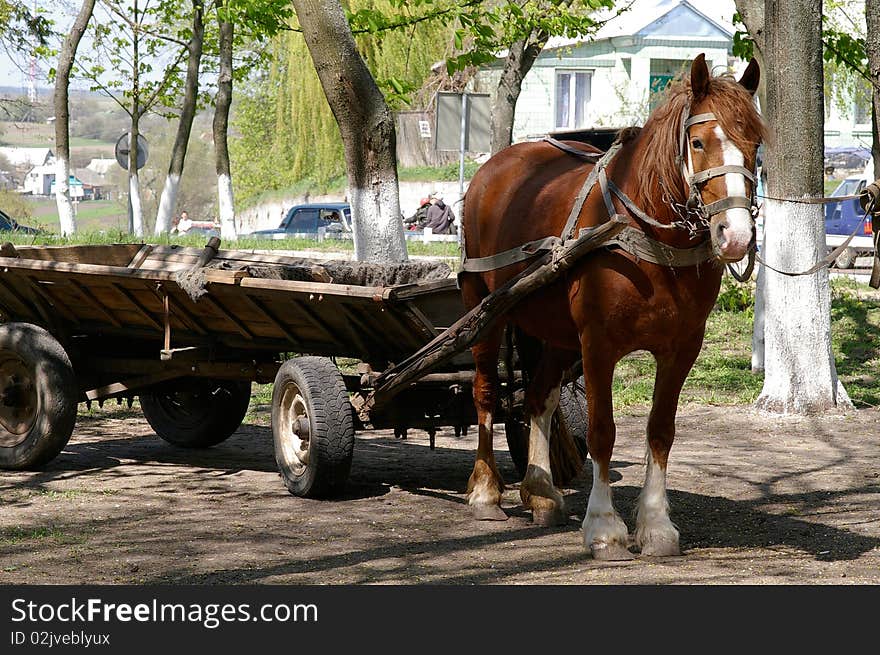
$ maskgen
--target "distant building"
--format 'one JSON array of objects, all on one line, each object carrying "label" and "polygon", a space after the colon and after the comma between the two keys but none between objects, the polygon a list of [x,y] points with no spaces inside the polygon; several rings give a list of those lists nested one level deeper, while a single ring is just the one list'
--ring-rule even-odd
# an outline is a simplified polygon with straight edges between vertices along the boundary
[{"label": "distant building", "polygon": [[[86,199],[84,185],[75,175],[70,175],[69,180],[69,191],[71,199],[81,200]],[[54,178],[50,186],[50,194],[54,195],[56,191],[56,186]]]},{"label": "distant building", "polygon": [[[643,122],[669,81],[688,67],[697,54],[704,53],[711,71],[730,72],[734,28],[731,24],[734,2],[689,2],[685,0],[636,0],[631,8],[619,16],[610,20],[590,39],[551,38],[525,78],[517,105],[514,124],[514,141],[537,137],[547,133],[605,126],[620,127]],[[481,89],[495,91],[504,59],[499,59],[478,74]]]},{"label": "distant building", "polygon": [[4,156],[13,167],[18,168],[29,169],[47,164],[54,160],[54,154],[51,148],[7,147],[0,147],[0,156]]},{"label": "distant building", "polygon": [[81,182],[84,200],[94,200],[111,199],[114,186],[107,178],[108,176],[99,173],[89,167],[84,168],[79,168],[74,170],[75,177]]},{"label": "distant building", "polygon": [[54,163],[40,165],[36,166],[29,171],[25,177],[23,187],[24,193],[34,195],[50,195],[56,174],[56,168]]},{"label": "distant building", "polygon": [[89,170],[103,176],[107,175],[114,167],[119,167],[116,158],[93,158],[86,167]]}]

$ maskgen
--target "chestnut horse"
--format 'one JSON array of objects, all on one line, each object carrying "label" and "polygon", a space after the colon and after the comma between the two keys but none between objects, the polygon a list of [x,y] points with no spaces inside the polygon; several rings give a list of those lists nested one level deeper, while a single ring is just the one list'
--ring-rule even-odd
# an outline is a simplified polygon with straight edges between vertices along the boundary
[{"label": "chestnut horse", "polygon": [[[581,143],[522,142],[499,152],[480,168],[469,185],[463,208],[465,267],[459,282],[468,309],[530,265],[530,260],[513,262],[492,257],[532,241],[562,234],[567,224],[578,229],[603,224],[614,214],[642,232],[650,246],[669,253],[701,250],[706,256],[696,263],[674,259],[657,264],[623,247],[606,245],[588,254],[562,277],[524,299],[472,347],[476,368],[474,395],[479,424],[479,446],[468,486],[469,503],[478,519],[507,518],[500,506],[503,485],[493,454],[493,413],[497,402],[499,350],[506,324],[512,324],[541,344],[542,352],[525,393],[525,405],[530,424],[527,471],[519,492],[535,523],[549,525],[567,521],[563,496],[554,486],[549,460],[549,434],[564,372],[582,360],[589,422],[586,440],[592,462],[593,481],[583,525],[584,544],[596,559],[629,559],[628,529],[613,507],[609,471],[615,437],[611,392],[614,367],[623,356],[640,349],[651,352],[657,363],[653,402],[647,426],[646,478],[638,501],[634,542],[643,555],[666,556],[679,554],[679,532],[670,520],[666,486],[667,461],[673,440],[679,392],[702,346],[706,321],[718,295],[724,263],[742,260],[754,243],[754,174],[757,150],[765,128],[752,100],[760,77],[756,61],[751,62],[739,82],[727,75],[711,77],[703,55],[697,56],[687,76],[670,86],[667,101],[653,112],[643,129],[622,131],[617,152],[604,166],[605,180],[589,189],[584,183],[595,166],[569,151],[597,152]],[[482,258],[500,265],[468,267],[468,261]]]}]

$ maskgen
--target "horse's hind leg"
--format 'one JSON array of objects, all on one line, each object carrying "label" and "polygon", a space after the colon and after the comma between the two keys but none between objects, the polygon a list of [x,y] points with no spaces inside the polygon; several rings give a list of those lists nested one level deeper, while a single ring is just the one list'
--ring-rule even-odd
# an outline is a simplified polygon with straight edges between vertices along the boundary
[{"label": "horse's hind leg", "polygon": [[564,370],[573,363],[575,356],[546,347],[526,392],[525,401],[526,414],[530,419],[528,462],[526,473],[520,487],[520,494],[523,504],[532,510],[534,523],[545,526],[560,525],[567,521],[564,498],[553,482],[550,460],[550,441],[552,418],[559,404],[561,383]]},{"label": "horse's hind leg", "polygon": [[482,520],[506,520],[507,516],[500,507],[501,497],[504,486],[495,462],[493,446],[493,416],[495,409],[499,383],[498,376],[498,358],[504,326],[493,328],[486,338],[472,347],[475,369],[473,392],[478,422],[478,446],[474,468],[468,483],[468,501],[476,518]]},{"label": "horse's hind leg", "polygon": [[668,457],[675,436],[675,420],[680,390],[700,350],[702,339],[678,352],[667,356],[658,356],[653,401],[647,429],[646,469],[645,480],[638,502],[635,540],[644,556],[675,556],[680,554],[679,533],[669,517],[669,506],[666,489],[666,476]]},{"label": "horse's hind leg", "polygon": [[582,339],[582,351],[589,420],[587,439],[593,470],[593,479],[583,526],[584,543],[595,559],[608,560],[624,560],[634,558],[628,550],[628,529],[614,508],[610,483],[610,466],[616,431],[613,419],[612,390],[613,373],[615,362],[606,358],[600,347],[589,348],[588,339]]}]

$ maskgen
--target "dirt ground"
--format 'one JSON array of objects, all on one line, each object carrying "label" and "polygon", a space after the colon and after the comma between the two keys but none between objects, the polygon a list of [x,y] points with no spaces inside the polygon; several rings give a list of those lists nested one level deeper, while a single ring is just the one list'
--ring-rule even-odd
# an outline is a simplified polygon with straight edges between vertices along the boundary
[{"label": "dirt ground", "polygon": [[[141,417],[81,419],[67,449],[42,472],[0,472],[0,584],[94,583],[477,584],[875,584],[880,582],[880,409],[860,410],[847,415],[812,418],[768,417],[748,408],[693,405],[681,409],[669,473],[671,516],[681,530],[682,557],[606,564],[587,557],[580,532],[590,481],[589,467],[565,492],[571,516],[566,526],[550,529],[534,527],[519,502],[517,484],[508,484],[504,506],[511,518],[505,522],[473,522],[463,493],[473,460],[474,432],[457,439],[451,429],[438,433],[436,451],[429,451],[427,434],[414,430],[404,443],[387,431],[359,432],[347,495],[334,501],[301,500],[288,494],[276,472],[270,429],[259,421],[246,424],[226,443],[206,451],[181,450],[159,440]],[[632,530],[632,512],[643,477],[645,411],[618,417],[618,441],[612,466],[615,504]],[[495,439],[500,468],[507,481],[515,478],[500,425]]]}]

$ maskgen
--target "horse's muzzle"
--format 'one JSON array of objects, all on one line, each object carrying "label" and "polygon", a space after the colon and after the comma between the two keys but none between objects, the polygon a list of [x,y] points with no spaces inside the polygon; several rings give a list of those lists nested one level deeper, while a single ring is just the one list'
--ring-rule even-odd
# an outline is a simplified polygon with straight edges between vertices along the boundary
[{"label": "horse's muzzle", "polygon": [[730,212],[726,212],[712,222],[711,236],[713,243],[713,250],[717,258],[725,263],[739,261],[746,256],[755,236],[754,223],[749,216],[745,219],[741,216],[727,216]]}]

